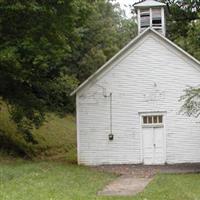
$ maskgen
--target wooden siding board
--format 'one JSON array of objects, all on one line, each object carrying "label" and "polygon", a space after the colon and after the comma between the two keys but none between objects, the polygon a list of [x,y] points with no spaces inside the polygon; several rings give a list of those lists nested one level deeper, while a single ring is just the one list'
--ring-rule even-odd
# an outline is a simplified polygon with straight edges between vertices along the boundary
[{"label": "wooden siding board", "polygon": [[[137,47],[129,51],[121,60],[108,70],[88,87],[87,87],[77,94],[79,96],[78,100],[79,118],[78,122],[79,132],[79,163],[90,165],[109,164],[134,164],[141,163],[142,159],[140,119],[139,112],[149,112],[166,111],[166,159],[167,163],[200,162],[200,124],[197,119],[179,114],[181,103],[178,101],[187,85],[195,86],[200,84],[200,73],[196,67],[191,67],[194,63],[184,58],[182,54],[176,53],[172,47],[156,37],[152,34],[147,34]],[[108,141],[108,135],[110,131],[109,97],[104,97],[102,88],[106,88],[106,94],[113,93],[113,127],[114,141]]]}]

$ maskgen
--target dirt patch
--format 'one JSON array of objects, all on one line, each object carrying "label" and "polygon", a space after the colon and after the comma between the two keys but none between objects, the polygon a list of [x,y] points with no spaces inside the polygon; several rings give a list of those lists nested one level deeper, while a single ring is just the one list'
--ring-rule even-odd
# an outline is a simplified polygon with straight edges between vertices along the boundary
[{"label": "dirt patch", "polygon": [[185,164],[167,165],[163,165],[159,166],[159,165],[154,166],[140,165],[104,165],[96,167],[93,168],[100,171],[102,171],[114,173],[118,175],[131,175],[132,177],[145,178],[150,178],[154,176],[155,174],[160,173],[200,173],[200,163],[196,164]]}]

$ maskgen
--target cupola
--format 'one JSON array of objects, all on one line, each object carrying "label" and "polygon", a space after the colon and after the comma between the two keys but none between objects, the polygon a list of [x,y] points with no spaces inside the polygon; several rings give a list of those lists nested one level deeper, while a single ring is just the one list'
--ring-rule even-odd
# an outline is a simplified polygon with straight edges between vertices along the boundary
[{"label": "cupola", "polygon": [[165,15],[165,8],[166,4],[153,0],[146,0],[135,4],[134,7],[136,11],[137,15],[138,27],[138,34],[139,34],[149,27],[154,29],[159,32],[165,36],[166,32]]}]

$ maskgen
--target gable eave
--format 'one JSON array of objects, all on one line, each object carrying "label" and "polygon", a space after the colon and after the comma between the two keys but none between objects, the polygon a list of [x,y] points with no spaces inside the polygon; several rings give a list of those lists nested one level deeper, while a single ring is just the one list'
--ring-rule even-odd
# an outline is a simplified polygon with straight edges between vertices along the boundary
[{"label": "gable eave", "polygon": [[199,66],[199,71],[200,69],[200,61],[195,58],[180,47],[162,35],[156,31],[151,28],[149,28],[132,40],[123,48],[109,60],[101,67],[87,79],[71,93],[70,96],[72,96],[78,92],[82,89],[90,82],[96,77],[105,69],[108,67],[115,61],[120,57],[129,49],[145,36],[148,32],[152,32],[153,33],[165,42],[166,42],[172,46],[174,48],[180,52]]},{"label": "gable eave", "polygon": [[198,65],[200,71],[200,61],[181,48],[181,47],[177,45],[173,42],[164,36],[153,29],[150,30],[161,39],[169,44],[175,49],[182,53],[184,55],[189,59],[191,60]]},{"label": "gable eave", "polygon": [[142,33],[136,37],[132,40],[116,54],[110,59],[101,67],[95,72],[87,79],[74,90],[70,95],[71,96],[72,96],[82,89],[85,85],[87,85],[91,80],[92,82],[92,79],[98,76],[103,70],[109,66],[121,56],[131,47],[145,36],[151,29],[152,28],[149,28],[147,29]]}]

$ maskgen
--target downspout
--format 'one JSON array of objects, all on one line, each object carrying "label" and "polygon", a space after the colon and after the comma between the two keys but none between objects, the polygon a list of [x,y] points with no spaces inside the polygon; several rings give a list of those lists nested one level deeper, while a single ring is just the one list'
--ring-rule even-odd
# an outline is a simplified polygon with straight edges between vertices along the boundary
[{"label": "downspout", "polygon": [[113,131],[113,115],[112,111],[113,113],[112,108],[112,101],[113,101],[112,97],[112,93],[111,91],[109,95],[106,94],[106,89],[103,87],[99,85],[99,88],[100,86],[103,90],[103,96],[106,98],[108,98],[109,96],[110,100],[110,132],[108,136],[108,137],[111,142],[114,138]]},{"label": "downspout", "polygon": [[112,120],[112,93],[110,93],[110,134],[113,135],[112,132],[113,132],[113,128],[112,125],[113,127]]}]

